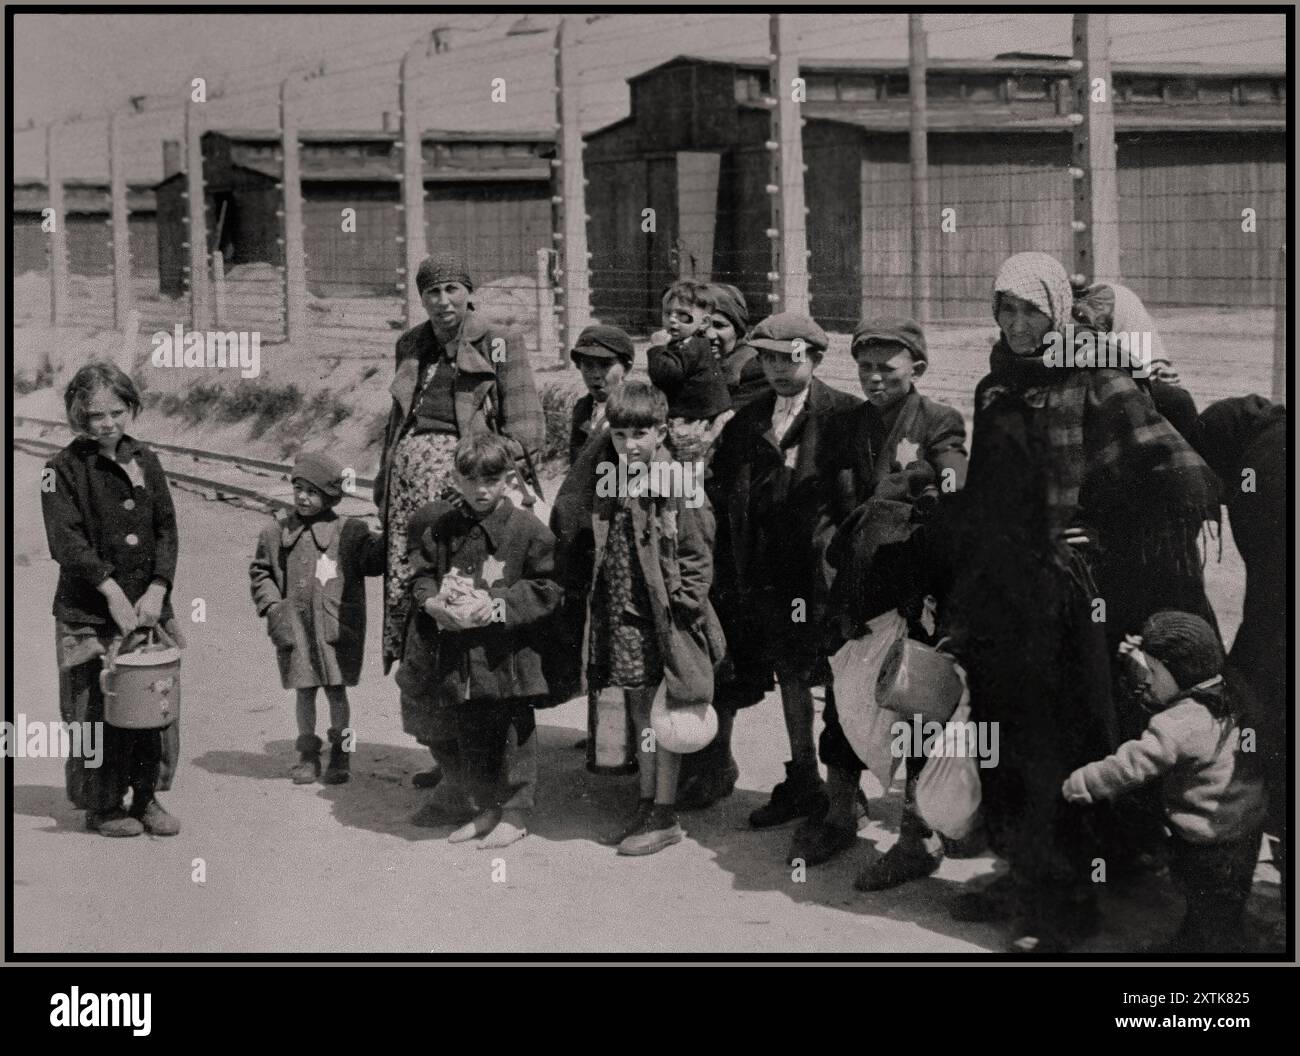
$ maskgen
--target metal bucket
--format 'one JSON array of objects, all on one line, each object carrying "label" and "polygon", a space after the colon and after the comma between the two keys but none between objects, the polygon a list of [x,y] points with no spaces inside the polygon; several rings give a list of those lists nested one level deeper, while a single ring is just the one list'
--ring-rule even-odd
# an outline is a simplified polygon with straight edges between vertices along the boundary
[{"label": "metal bucket", "polygon": [[138,635],[134,631],[124,639],[115,639],[110,647],[100,674],[100,685],[104,698],[105,721],[115,727],[129,729],[158,729],[167,727],[178,719],[180,710],[180,653],[176,643],[159,628],[150,628],[148,634]]},{"label": "metal bucket", "polygon": [[925,721],[948,722],[960,701],[964,685],[963,677],[951,656],[940,649],[909,638],[902,638],[893,643],[884,660],[878,677],[876,695],[880,706],[900,714],[908,722],[917,714]]}]

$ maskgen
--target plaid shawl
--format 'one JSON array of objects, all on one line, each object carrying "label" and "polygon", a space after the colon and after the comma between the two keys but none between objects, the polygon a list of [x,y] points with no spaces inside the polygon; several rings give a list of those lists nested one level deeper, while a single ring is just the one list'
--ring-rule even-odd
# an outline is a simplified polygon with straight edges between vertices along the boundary
[{"label": "plaid shawl", "polygon": [[[998,397],[1015,398],[1034,408],[1044,408],[1048,417],[1047,435],[1053,456],[1047,496],[1050,526],[1054,538],[1077,521],[1085,479],[1089,486],[1093,506],[1127,512],[1156,541],[1182,535],[1177,530],[1217,517],[1217,485],[1213,474],[1184,438],[1163,418],[1129,375],[1117,370],[1090,368],[1066,369],[1045,366],[1040,359],[1014,356],[1003,341],[992,350],[991,373],[980,386],[977,416]],[[1094,509],[1086,512],[1088,519],[1101,511]]]}]

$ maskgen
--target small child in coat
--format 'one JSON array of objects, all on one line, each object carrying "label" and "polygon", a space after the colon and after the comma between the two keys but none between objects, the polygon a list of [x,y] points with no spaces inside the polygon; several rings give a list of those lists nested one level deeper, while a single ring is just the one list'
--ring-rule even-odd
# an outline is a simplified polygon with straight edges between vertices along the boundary
[{"label": "small child in coat", "polygon": [[1150,616],[1139,637],[1120,646],[1123,680],[1136,691],[1150,718],[1144,735],[1121,745],[1114,754],[1073,771],[1061,787],[1065,799],[1077,803],[1111,800],[1159,779],[1172,845],[1171,873],[1188,901],[1183,922],[1166,953],[1233,953],[1243,949],[1244,913],[1260,848],[1266,805],[1260,756],[1243,741],[1253,722],[1245,714],[1245,691],[1224,683],[1224,654],[1216,634],[1200,616],[1168,610]]},{"label": "small child in coat", "polygon": [[711,635],[708,594],[712,581],[713,518],[699,478],[680,476],[688,485],[678,494],[670,471],[674,460],[665,446],[667,402],[662,392],[642,379],[629,379],[611,397],[607,411],[613,453],[627,465],[627,486],[624,494],[610,494],[598,486],[592,517],[595,554],[588,641],[588,685],[593,690],[621,687],[636,733],[640,799],[636,812],[625,825],[599,840],[624,855],[650,855],[680,841],[684,835],[675,810],[681,755],[653,736],[652,707],[660,683],[664,681],[667,711],[681,715],[693,705],[712,702],[714,660],[722,653],[721,634]]},{"label": "small child in coat", "polygon": [[[382,575],[386,564],[383,537],[355,518],[339,518],[333,509],[342,498],[343,468],[325,453],[301,453],[295,461],[292,480],[295,509],[262,529],[250,570],[252,596],[259,616],[267,619],[267,631],[275,647],[283,688],[295,690],[298,736],[294,746],[300,757],[289,773],[295,784],[309,784],[320,778],[327,785],[346,783],[351,775],[349,753],[355,749],[346,688],[358,684],[363,660],[366,616],[365,577]],[[323,688],[330,710],[330,754],[325,774],[321,776],[321,740],[316,734],[316,689]]]},{"label": "small child in coat", "polygon": [[732,415],[728,376],[721,355],[707,335],[711,326],[712,299],[707,286],[688,280],[679,280],[668,287],[663,300],[664,329],[656,334],[647,353],[649,379],[666,395],[668,407],[667,442],[675,458],[683,462],[706,461],[718,435]]},{"label": "small child in coat", "polygon": [[[563,594],[555,576],[553,535],[531,512],[515,507],[507,496],[514,463],[504,439],[486,432],[462,438],[454,451],[455,499],[439,499],[418,509],[410,524],[413,614],[398,680],[404,691],[449,712],[454,738],[429,745],[445,774],[468,795],[468,821],[448,836],[453,844],[481,837],[480,848],[503,848],[525,836],[535,797],[536,760],[533,706],[549,703],[549,690],[542,664],[552,618]],[[507,744],[514,737],[515,766],[507,766]]]}]

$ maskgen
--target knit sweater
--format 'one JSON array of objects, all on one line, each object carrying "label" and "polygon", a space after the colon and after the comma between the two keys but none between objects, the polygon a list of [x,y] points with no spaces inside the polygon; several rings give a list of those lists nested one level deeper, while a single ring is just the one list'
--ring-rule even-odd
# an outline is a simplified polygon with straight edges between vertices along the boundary
[{"label": "knit sweater", "polygon": [[1262,825],[1266,806],[1262,774],[1256,753],[1239,751],[1241,728],[1229,718],[1216,718],[1201,702],[1186,698],[1152,717],[1142,737],[1123,743],[1114,754],[1075,770],[1065,782],[1065,796],[1072,801],[1110,800],[1163,776],[1162,796],[1169,825],[1185,841],[1200,844],[1221,843],[1248,836]]}]

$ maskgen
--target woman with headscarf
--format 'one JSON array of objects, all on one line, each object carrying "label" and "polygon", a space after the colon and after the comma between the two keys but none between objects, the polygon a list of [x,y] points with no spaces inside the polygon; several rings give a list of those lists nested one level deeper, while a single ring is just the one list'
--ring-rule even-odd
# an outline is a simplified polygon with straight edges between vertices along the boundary
[{"label": "woman with headscarf", "polygon": [[1213,482],[1203,462],[1157,412],[1129,375],[1115,369],[1049,366],[1045,351],[1069,320],[1073,298],[1068,276],[1059,262],[1045,253],[1020,253],[1005,261],[994,282],[993,313],[1002,334],[991,356],[991,371],[976,387],[972,451],[966,487],[948,497],[934,537],[947,550],[949,577],[941,606],[950,648],[969,672],[972,720],[998,724],[999,765],[981,771],[984,809],[991,845],[1009,864],[1008,874],[983,891],[960,896],[952,911],[965,920],[1013,919],[1013,952],[1065,951],[1096,928],[1095,886],[1088,875],[1098,851],[1099,812],[1077,813],[1060,797],[1061,782],[1092,753],[1112,751],[1117,734],[1107,642],[1117,620],[1141,622],[1150,611],[1122,594],[1131,584],[1094,585],[1094,575],[1119,564],[1138,577],[1199,564],[1186,550],[1187,530],[1202,523],[1213,501]]},{"label": "woman with headscarf", "polygon": [[1197,444],[1198,415],[1195,401],[1181,384],[1154,321],[1140,298],[1129,288],[1118,283],[1096,283],[1076,294],[1073,315],[1076,321],[1102,332],[1115,332],[1121,347],[1126,349],[1131,335],[1150,335],[1149,377],[1138,379],[1139,386],[1148,392],[1161,415],[1190,443]]},{"label": "woman with headscarf", "polygon": [[[373,495],[386,536],[388,558],[384,590],[383,651],[385,673],[402,658],[411,603],[412,568],[407,537],[407,525],[418,508],[440,496],[450,486],[454,449],[461,436],[488,431],[504,435],[524,479],[532,476],[531,466],[544,441],[545,422],[522,335],[513,330],[497,330],[476,313],[470,297],[475,286],[464,262],[455,254],[441,253],[425,258],[414,278],[429,320],[405,332],[397,341],[395,377],[390,387],[393,403],[387,426]],[[416,787],[433,787],[442,775],[455,770],[454,735],[438,709],[404,681],[399,668],[403,728],[429,749],[442,767],[416,776]],[[448,802],[454,801],[460,790],[454,781],[440,791]]]}]

